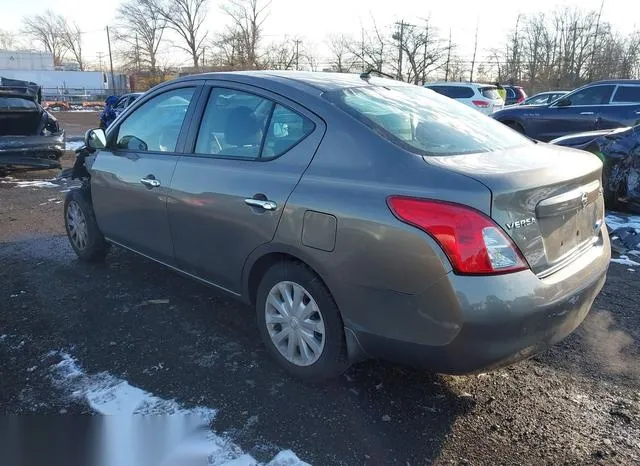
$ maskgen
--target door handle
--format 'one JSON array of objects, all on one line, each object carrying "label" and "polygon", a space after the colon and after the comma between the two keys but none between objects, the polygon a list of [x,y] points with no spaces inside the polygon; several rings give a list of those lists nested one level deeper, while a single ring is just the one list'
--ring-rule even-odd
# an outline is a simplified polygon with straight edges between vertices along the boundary
[{"label": "door handle", "polygon": [[277,207],[276,202],[268,200],[264,200],[252,198],[247,198],[244,202],[248,205],[261,208],[265,210],[274,211]]},{"label": "door handle", "polygon": [[154,178],[151,177],[141,178],[140,181],[141,183],[150,188],[153,188],[158,187],[161,185],[160,181]]},{"label": "door handle", "polygon": [[594,115],[594,112],[581,112],[580,115]]}]

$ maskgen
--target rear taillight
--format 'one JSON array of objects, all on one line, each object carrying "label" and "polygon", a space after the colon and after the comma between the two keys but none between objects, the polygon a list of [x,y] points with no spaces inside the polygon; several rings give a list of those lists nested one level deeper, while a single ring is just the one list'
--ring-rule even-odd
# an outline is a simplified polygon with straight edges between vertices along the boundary
[{"label": "rear taillight", "polygon": [[519,98],[518,96],[517,103],[521,103],[525,101],[526,100],[526,96],[525,95],[521,95]]},{"label": "rear taillight", "polygon": [[520,252],[503,230],[488,217],[475,209],[462,205],[440,201],[412,198],[400,196],[393,196],[388,199],[388,206],[397,218],[426,232],[441,246],[457,273],[477,275],[498,274],[520,271],[528,268]]},{"label": "rear taillight", "polygon": [[488,108],[490,103],[488,101],[480,100],[473,100],[472,103],[476,106],[482,108]]}]

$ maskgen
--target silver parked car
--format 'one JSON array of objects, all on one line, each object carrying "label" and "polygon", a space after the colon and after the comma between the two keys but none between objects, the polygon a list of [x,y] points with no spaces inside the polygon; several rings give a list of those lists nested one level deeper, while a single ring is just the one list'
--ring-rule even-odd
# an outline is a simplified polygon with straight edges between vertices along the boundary
[{"label": "silver parked car", "polygon": [[94,153],[80,155],[73,173],[84,180],[82,188],[69,191],[65,204],[65,224],[71,244],[81,260],[102,260],[113,242],[242,299],[256,308],[258,326],[267,349],[281,365],[300,378],[319,379],[337,375],[353,362],[372,356],[420,365],[442,373],[467,373],[505,365],[529,356],[566,337],[581,323],[604,283],[610,256],[600,183],[602,162],[586,152],[535,143],[476,111],[423,88],[367,75],[280,72],[246,72],[193,75],[160,85],[135,101],[106,131],[90,130],[85,141]]}]

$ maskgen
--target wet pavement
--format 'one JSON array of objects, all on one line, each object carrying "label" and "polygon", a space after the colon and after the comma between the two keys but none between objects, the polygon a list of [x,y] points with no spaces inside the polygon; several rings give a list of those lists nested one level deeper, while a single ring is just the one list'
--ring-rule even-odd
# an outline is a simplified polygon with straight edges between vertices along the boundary
[{"label": "wet pavement", "polygon": [[[101,413],[95,397],[54,377],[64,362],[72,360],[82,371],[83,382],[101,374],[169,402],[158,404],[155,412],[203,407],[213,412],[210,428],[255,459],[265,463],[284,450],[292,450],[299,459],[313,465],[536,464],[636,464],[640,463],[640,269],[612,262],[607,283],[588,318],[573,335],[545,353],[507,369],[468,377],[449,377],[384,362],[369,361],[353,367],[337,381],[318,385],[302,383],[286,375],[270,360],[258,336],[253,310],[210,288],[180,276],[151,261],[115,247],[103,264],[88,265],[77,261],[65,237],[62,219],[63,201],[68,185],[52,179],[55,173],[40,172],[2,181],[0,190],[0,414]],[[48,184],[18,182],[48,180]]]}]

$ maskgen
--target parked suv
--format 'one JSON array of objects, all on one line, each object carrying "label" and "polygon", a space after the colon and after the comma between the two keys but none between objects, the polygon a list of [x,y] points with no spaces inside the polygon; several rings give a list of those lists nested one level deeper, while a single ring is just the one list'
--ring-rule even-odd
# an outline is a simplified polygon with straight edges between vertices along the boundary
[{"label": "parked suv", "polygon": [[448,82],[439,84],[426,84],[425,87],[450,98],[454,99],[487,115],[503,108],[504,103],[497,91],[496,86],[473,83],[467,83]]},{"label": "parked suv", "polygon": [[569,134],[604,129],[633,126],[640,123],[640,80],[609,80],[589,84],[573,91],[550,104],[535,106],[516,106],[507,108],[493,114],[492,117],[519,132],[538,140],[547,141]]},{"label": "parked suv", "polygon": [[95,152],[80,154],[73,171],[84,185],[67,193],[63,218],[71,245],[82,260],[104,259],[110,244],[117,244],[242,299],[255,309],[259,332],[269,353],[290,373],[313,380],[337,375],[351,363],[368,357],[382,357],[424,366],[437,372],[466,373],[505,365],[529,356],[564,338],[582,322],[604,283],[610,255],[600,183],[602,163],[584,151],[534,143],[484,115],[423,88],[387,79],[339,73],[255,72],[198,74],[162,84],[137,99],[107,130],[89,130],[85,144]]}]

